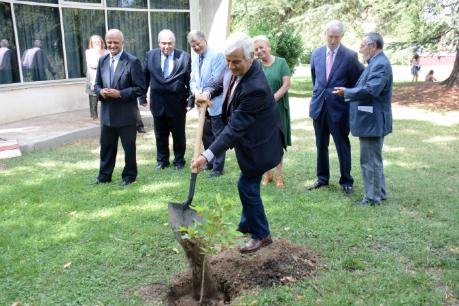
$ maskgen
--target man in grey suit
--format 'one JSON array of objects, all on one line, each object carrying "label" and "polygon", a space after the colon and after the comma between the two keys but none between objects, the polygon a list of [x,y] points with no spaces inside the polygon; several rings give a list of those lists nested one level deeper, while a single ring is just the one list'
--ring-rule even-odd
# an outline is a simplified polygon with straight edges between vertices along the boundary
[{"label": "man in grey suit", "polygon": [[382,49],[384,44],[383,39],[380,34],[373,32],[366,34],[360,46],[360,51],[368,64],[354,88],[336,87],[334,93],[344,97],[346,102],[350,102],[350,128],[353,136],[359,137],[360,145],[360,160],[365,193],[363,199],[358,203],[364,205],[375,205],[386,199],[386,187],[383,169],[382,149],[385,136],[392,132],[392,121],[391,102],[393,78],[391,64]]}]

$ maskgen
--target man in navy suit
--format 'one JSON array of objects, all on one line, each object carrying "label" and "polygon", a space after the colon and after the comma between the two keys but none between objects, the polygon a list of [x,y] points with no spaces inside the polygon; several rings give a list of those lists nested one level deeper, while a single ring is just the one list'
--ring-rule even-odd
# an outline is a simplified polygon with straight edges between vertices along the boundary
[{"label": "man in navy suit", "polygon": [[364,205],[368,204],[373,205],[378,204],[387,198],[385,179],[383,168],[382,151],[385,136],[392,132],[392,119],[391,102],[393,78],[391,64],[383,51],[384,42],[380,34],[372,32],[365,35],[360,47],[360,51],[368,64],[354,88],[337,87],[334,92],[345,99],[345,103],[350,101],[350,128],[353,136],[359,137],[360,147],[360,161],[365,193],[363,199],[357,203]]},{"label": "man in navy suit", "polygon": [[95,184],[111,182],[116,160],[119,137],[125,153],[125,166],[122,173],[122,185],[128,185],[134,182],[137,176],[136,151],[136,128],[138,107],[137,98],[146,94],[145,81],[140,61],[135,57],[124,50],[124,38],[122,32],[116,29],[112,29],[107,32],[105,39],[110,53],[100,58],[97,69],[95,85],[95,92],[101,102],[100,120],[101,126],[100,147],[100,170]]},{"label": "man in navy suit", "polygon": [[316,139],[317,157],[317,179],[307,190],[311,190],[320,188],[329,184],[330,171],[329,166],[329,154],[328,150],[330,137],[332,135],[336,148],[340,165],[341,176],[339,182],[345,193],[351,193],[354,179],[351,175],[351,151],[349,137],[349,106],[343,102],[343,98],[332,93],[334,87],[353,87],[364,68],[358,60],[357,53],[343,46],[340,42],[344,34],[344,26],[340,21],[334,20],[327,24],[325,33],[327,44],[313,51],[311,59],[311,67],[312,79],[314,87],[309,110],[309,114],[313,121]]},{"label": "man in navy suit", "polygon": [[254,252],[272,243],[267,219],[260,194],[260,186],[263,173],[277,165],[282,158],[285,146],[279,113],[271,90],[259,62],[253,60],[253,44],[250,38],[241,32],[230,36],[226,42],[224,52],[228,68],[222,77],[204,90],[204,98],[198,97],[196,101],[208,100],[222,93],[224,98],[222,118],[226,125],[224,129],[205,152],[197,159],[192,161],[192,168],[200,172],[208,161],[210,162],[229,148],[234,147],[237,159],[241,172],[238,183],[238,189],[243,208],[238,230],[243,233],[251,233],[251,238],[247,240],[245,246],[240,249],[241,254]]},{"label": "man in navy suit", "polygon": [[169,135],[172,133],[174,157],[173,163],[176,170],[182,170],[185,164],[184,158],[186,146],[185,129],[187,98],[189,95],[189,85],[191,69],[191,63],[190,54],[181,50],[175,49],[175,34],[166,28],[158,33],[158,40],[159,48],[154,49],[147,52],[144,67],[144,73],[147,84],[150,88],[150,109],[153,115],[157,152],[157,163],[156,170],[164,169],[170,165],[169,158]]}]

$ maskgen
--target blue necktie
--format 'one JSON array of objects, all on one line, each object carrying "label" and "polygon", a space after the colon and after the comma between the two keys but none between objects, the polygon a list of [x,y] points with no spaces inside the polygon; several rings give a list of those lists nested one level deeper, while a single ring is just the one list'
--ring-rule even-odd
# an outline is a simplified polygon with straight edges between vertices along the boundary
[{"label": "blue necktie", "polygon": [[115,58],[112,58],[110,68],[110,87],[113,88],[114,84],[115,65]]},{"label": "blue necktie", "polygon": [[168,57],[170,56],[166,55],[165,57],[163,69],[163,74],[164,78],[167,78],[169,75],[169,62]]},{"label": "blue necktie", "polygon": [[201,76],[201,70],[204,58],[204,54],[201,54],[199,57],[199,76]]}]

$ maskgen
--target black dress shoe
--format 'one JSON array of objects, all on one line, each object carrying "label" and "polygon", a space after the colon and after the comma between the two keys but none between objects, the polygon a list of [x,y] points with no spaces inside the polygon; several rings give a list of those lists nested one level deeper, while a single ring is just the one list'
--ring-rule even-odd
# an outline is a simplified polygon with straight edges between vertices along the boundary
[{"label": "black dress shoe", "polygon": [[307,189],[310,190],[318,189],[324,186],[328,186],[328,183],[324,183],[319,181],[315,181],[312,185],[308,186]]},{"label": "black dress shoe", "polygon": [[124,180],[124,178],[121,183],[121,186],[127,186],[135,182],[135,180],[129,179]]},{"label": "black dress shoe", "polygon": [[208,176],[211,177],[217,177],[222,175],[223,173],[220,171],[218,171],[212,170],[209,174]]},{"label": "black dress shoe", "polygon": [[206,166],[206,170],[210,170],[209,171],[213,169],[213,165],[211,163],[207,163]]},{"label": "black dress shoe", "polygon": [[184,168],[184,164],[178,164],[174,166],[174,170],[180,171],[181,170]]},{"label": "black dress shoe", "polygon": [[146,131],[144,127],[145,126],[138,126],[137,129],[138,133],[146,133]]},{"label": "black dress shoe", "polygon": [[344,193],[349,194],[351,193],[353,189],[352,185],[344,185],[342,186],[343,188]]},{"label": "black dress shoe", "polygon": [[161,170],[166,168],[169,167],[169,164],[158,163],[156,167],[156,170]]},{"label": "black dress shoe", "polygon": [[273,243],[271,236],[267,236],[266,238],[260,239],[255,239],[251,238],[246,242],[244,247],[239,249],[239,252],[243,254],[252,253],[257,251],[261,248],[269,245]]}]

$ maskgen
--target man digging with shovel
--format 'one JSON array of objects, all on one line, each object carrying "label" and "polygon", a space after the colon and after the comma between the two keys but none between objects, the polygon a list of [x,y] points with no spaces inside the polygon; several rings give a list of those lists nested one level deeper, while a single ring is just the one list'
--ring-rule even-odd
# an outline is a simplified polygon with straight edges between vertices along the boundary
[{"label": "man digging with shovel", "polygon": [[263,173],[277,165],[282,158],[285,145],[279,114],[277,106],[260,64],[253,60],[253,44],[250,38],[244,33],[238,33],[230,36],[225,43],[224,52],[228,68],[219,80],[215,80],[209,87],[205,88],[202,94],[196,97],[196,103],[207,103],[212,98],[222,93],[225,98],[222,108],[222,118],[226,125],[222,132],[202,155],[192,160],[191,167],[194,172],[201,172],[204,168],[205,164],[228,149],[234,147],[241,174],[238,181],[238,190],[243,209],[238,229],[242,233],[251,235],[239,252],[248,254],[272,243],[268,223],[260,193],[260,185]]}]

